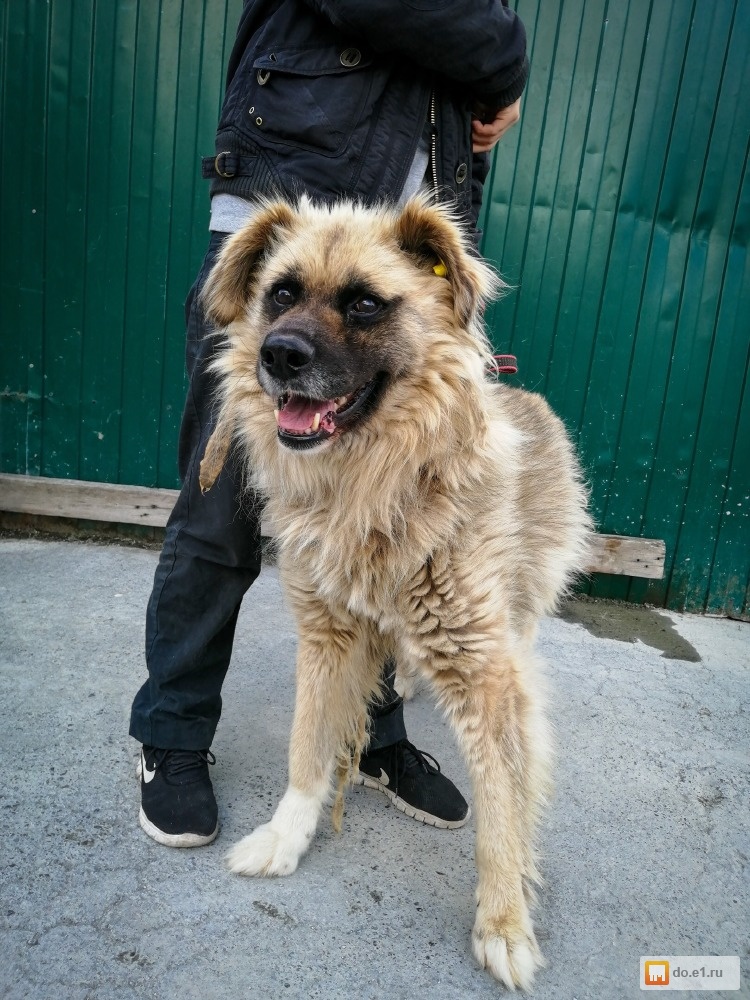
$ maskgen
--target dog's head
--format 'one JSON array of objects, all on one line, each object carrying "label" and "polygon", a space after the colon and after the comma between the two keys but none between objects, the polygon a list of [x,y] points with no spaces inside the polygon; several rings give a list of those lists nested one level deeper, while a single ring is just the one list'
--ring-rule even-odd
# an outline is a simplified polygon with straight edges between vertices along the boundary
[{"label": "dog's head", "polygon": [[424,376],[460,379],[482,372],[489,352],[481,321],[482,305],[500,288],[499,278],[468,247],[464,237],[447,210],[415,198],[401,210],[364,208],[347,203],[318,208],[304,199],[296,207],[280,201],[263,205],[251,223],[227,241],[207,282],[203,300],[209,318],[227,333],[229,351],[217,366],[224,376],[224,406],[239,379],[254,380],[273,404],[265,406],[269,419],[275,409],[277,439],[284,448],[309,452],[349,436],[367,424],[382,407],[397,406]]}]

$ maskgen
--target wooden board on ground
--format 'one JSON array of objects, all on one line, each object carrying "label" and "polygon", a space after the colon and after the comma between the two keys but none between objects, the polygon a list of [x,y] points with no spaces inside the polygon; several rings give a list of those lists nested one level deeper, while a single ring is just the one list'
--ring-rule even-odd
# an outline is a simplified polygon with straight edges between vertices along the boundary
[{"label": "wooden board on ground", "polygon": [[[165,525],[178,494],[177,490],[86,482],[74,480],[0,474],[0,510],[35,515],[161,527]],[[658,579],[663,578],[665,561],[665,545],[662,540],[598,534],[593,542],[591,563],[587,568],[588,572]],[[270,526],[263,523],[263,534],[272,535]]]}]

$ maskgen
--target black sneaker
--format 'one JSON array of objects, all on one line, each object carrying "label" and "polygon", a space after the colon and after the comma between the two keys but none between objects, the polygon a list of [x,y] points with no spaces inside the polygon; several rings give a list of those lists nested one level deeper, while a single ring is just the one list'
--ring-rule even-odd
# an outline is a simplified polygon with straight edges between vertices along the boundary
[{"label": "black sneaker", "polygon": [[208,771],[208,764],[215,764],[215,758],[209,750],[194,751],[165,749],[143,746],[136,771],[141,785],[141,806],[139,820],[142,828],[149,836],[162,845],[181,848],[203,846],[214,840],[218,832],[218,809]]},{"label": "black sneaker", "polygon": [[464,798],[452,782],[441,773],[439,764],[431,755],[421,752],[405,739],[392,745],[363,754],[360,763],[356,783],[384,792],[399,810],[421,822],[444,829],[454,829],[463,826],[469,818],[470,810]]}]

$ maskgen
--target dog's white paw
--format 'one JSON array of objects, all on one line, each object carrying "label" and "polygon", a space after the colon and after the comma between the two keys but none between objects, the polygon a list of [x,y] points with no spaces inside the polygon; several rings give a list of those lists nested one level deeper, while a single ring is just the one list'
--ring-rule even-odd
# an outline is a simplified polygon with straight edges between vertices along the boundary
[{"label": "dog's white paw", "polygon": [[478,963],[513,992],[518,987],[526,991],[531,987],[536,969],[544,963],[534,936],[519,928],[505,933],[475,927],[472,934],[472,951]]},{"label": "dog's white paw", "polygon": [[278,876],[291,874],[296,868],[301,857],[307,849],[314,835],[324,796],[323,793],[310,795],[289,787],[282,799],[271,821],[259,827],[251,834],[236,844],[228,853],[225,860],[230,870],[236,873],[246,875]]},{"label": "dog's white paw", "polygon": [[226,856],[226,863],[230,870],[238,874],[249,875],[274,876],[289,875],[296,870],[299,860],[309,841],[303,843],[295,842],[296,838],[285,836],[275,829],[272,823],[262,825],[235,845]]}]

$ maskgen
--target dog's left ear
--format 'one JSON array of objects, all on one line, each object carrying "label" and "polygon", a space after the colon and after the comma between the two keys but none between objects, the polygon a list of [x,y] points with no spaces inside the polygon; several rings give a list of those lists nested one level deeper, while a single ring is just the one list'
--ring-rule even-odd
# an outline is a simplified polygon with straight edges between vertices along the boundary
[{"label": "dog's left ear", "polygon": [[238,318],[251,295],[255,275],[262,257],[280,231],[291,231],[296,215],[294,209],[285,201],[266,203],[250,223],[227,240],[222,249],[202,291],[202,301],[208,318],[219,327],[226,326]]},{"label": "dog's left ear", "polygon": [[452,290],[456,317],[463,327],[469,325],[483,305],[497,294],[502,285],[498,276],[479,258],[468,250],[464,235],[446,209],[417,197],[407,202],[396,222],[396,236],[399,244],[405,252],[415,257],[419,266],[450,282]]}]

